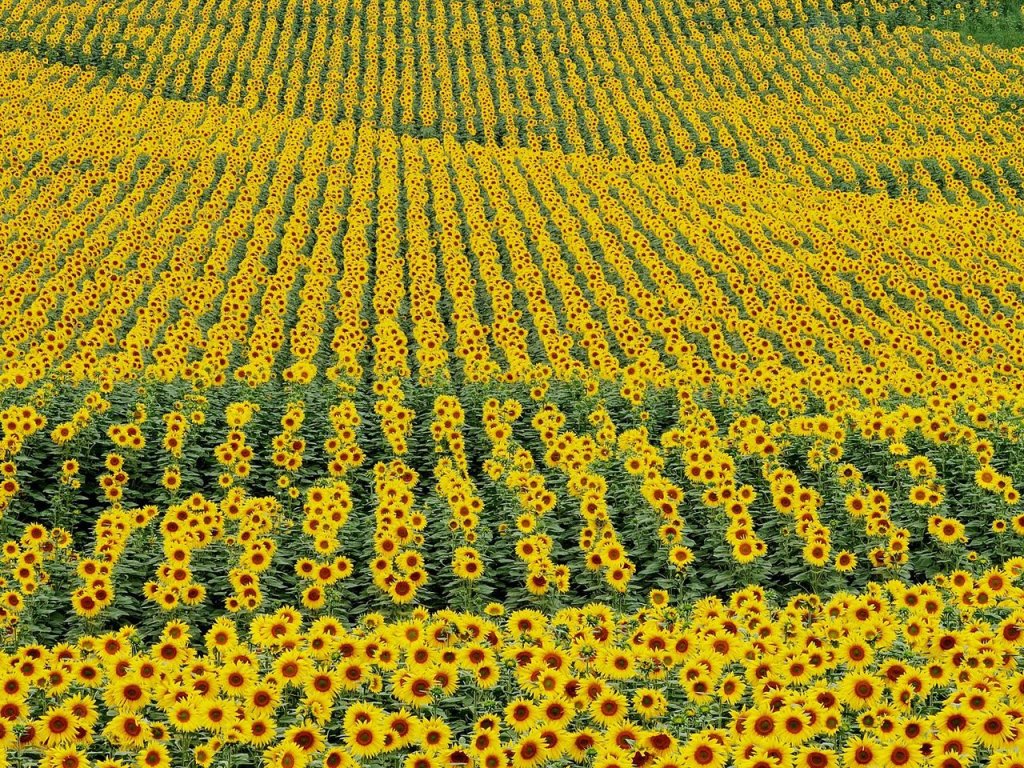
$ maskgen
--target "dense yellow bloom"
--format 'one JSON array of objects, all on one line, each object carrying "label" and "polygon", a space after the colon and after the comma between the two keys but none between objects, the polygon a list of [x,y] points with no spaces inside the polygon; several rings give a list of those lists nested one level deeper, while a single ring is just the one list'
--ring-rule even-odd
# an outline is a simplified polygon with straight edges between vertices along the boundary
[{"label": "dense yellow bloom", "polygon": [[599,767],[778,766],[1017,764],[1024,690],[1017,664],[1024,640],[1019,459],[1024,409],[1024,234],[1019,51],[978,41],[1020,42],[1024,26],[1004,3],[756,3],[637,0],[504,4],[434,0],[157,4],[7,0],[0,9],[0,497],[0,758],[57,767],[243,763],[343,768],[378,759],[410,768],[538,766],[567,761]]}]

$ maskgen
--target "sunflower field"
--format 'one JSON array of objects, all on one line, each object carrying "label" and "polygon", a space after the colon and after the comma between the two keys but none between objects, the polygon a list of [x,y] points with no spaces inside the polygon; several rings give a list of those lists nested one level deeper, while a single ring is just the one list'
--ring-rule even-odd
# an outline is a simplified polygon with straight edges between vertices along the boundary
[{"label": "sunflower field", "polygon": [[1024,14],[1014,0],[259,0],[0,0],[0,768],[444,768],[1024,768]]}]

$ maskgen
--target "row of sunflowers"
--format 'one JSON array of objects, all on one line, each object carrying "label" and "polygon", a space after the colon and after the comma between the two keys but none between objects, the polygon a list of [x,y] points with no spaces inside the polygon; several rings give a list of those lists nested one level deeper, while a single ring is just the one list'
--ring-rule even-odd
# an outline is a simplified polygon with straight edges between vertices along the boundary
[{"label": "row of sunflowers", "polygon": [[0,0],[0,764],[50,768],[369,767],[819,768],[869,766],[1024,768],[1024,432],[1024,236],[1019,53],[973,43],[956,31],[997,21],[1020,26],[1004,1],[670,3],[654,0],[143,2]]},{"label": "row of sunflowers", "polygon": [[435,0],[376,0],[364,3],[274,0],[255,6],[241,0],[194,4],[168,0],[7,0],[0,5],[0,51],[26,52],[37,61],[81,67],[88,84],[200,103],[215,103],[335,124],[357,122],[412,137],[548,150],[777,177],[820,188],[975,203],[1018,201],[1022,194],[1020,64],[1011,51],[971,43],[954,30],[993,27],[1024,40],[1024,20],[1013,3],[1002,0],[914,0],[904,3],[815,1],[797,2],[718,0],[697,3],[654,0],[530,0],[497,4]]},{"label": "row of sunflowers", "polygon": [[[13,151],[4,166],[4,455],[3,505],[10,523],[10,625],[24,609],[44,617],[68,598],[84,619],[130,616],[140,598],[173,610],[209,606],[208,589],[229,612],[264,608],[264,572],[277,602],[301,598],[310,609],[334,608],[354,596],[441,607],[457,599],[478,610],[498,589],[514,601],[616,599],[633,608],[652,587],[692,596],[773,581],[782,593],[864,585],[879,572],[913,578],[973,565],[982,572],[1018,552],[1024,521],[1017,509],[1022,346],[1017,323],[1020,219],[1004,207],[918,203],[881,197],[847,198],[759,178],[551,152],[421,140],[350,123],[337,125],[91,87],[69,69],[18,53],[3,58],[4,133]],[[21,531],[43,499],[53,509],[39,538]],[[113,572],[124,554],[138,584],[118,591]],[[176,147],[160,140],[171,125],[183,138]],[[79,573],[88,554],[102,573]]]},{"label": "row of sunflowers", "polygon": [[[715,766],[822,768],[843,765],[1019,768],[1024,727],[1024,675],[1017,663],[1024,643],[1024,558],[1014,558],[979,581],[960,571],[913,587],[898,580],[826,599],[805,593],[773,608],[759,587],[744,588],[725,600],[705,598],[680,611],[666,592],[653,590],[646,605],[628,615],[596,603],[548,614],[528,609],[509,612],[497,601],[480,613],[416,610],[401,620],[369,612],[351,627],[330,616],[312,618],[290,606],[240,622],[223,616],[202,633],[180,621],[169,621],[154,642],[143,641],[131,626],[48,647],[27,644],[4,656],[0,684],[0,741],[9,758],[56,768],[161,768],[174,765],[264,765],[288,768],[402,764],[406,768],[458,765],[527,768],[548,764],[579,764],[588,759],[602,768]],[[992,595],[987,605],[976,604],[982,590]]]}]

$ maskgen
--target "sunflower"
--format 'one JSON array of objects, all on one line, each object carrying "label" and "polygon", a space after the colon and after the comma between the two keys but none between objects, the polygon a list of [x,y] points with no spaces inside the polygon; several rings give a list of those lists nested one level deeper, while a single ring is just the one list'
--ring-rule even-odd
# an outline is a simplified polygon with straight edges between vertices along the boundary
[{"label": "sunflower", "polygon": [[358,764],[352,756],[341,747],[334,747],[327,750],[324,756],[322,764],[324,768],[357,768]]},{"label": "sunflower", "polygon": [[830,552],[828,545],[815,541],[811,541],[805,545],[802,551],[802,555],[805,562],[813,567],[818,568],[824,567],[827,563],[829,558]]},{"label": "sunflower", "polygon": [[[303,684],[303,690],[307,701],[317,699],[329,703],[333,701],[344,687],[342,674],[335,670],[322,669],[312,671],[306,675]],[[267,708],[277,704],[277,693],[268,689],[261,699],[266,702],[262,707]],[[250,699],[257,694],[251,692]]]},{"label": "sunflower", "polygon": [[170,756],[167,747],[160,743],[151,743],[139,752],[136,759],[136,763],[139,768],[168,768],[171,764]]},{"label": "sunflower", "polygon": [[413,741],[416,735],[417,718],[406,710],[402,710],[388,715],[386,719],[386,724],[393,737],[392,747],[397,749],[405,746]]},{"label": "sunflower", "polygon": [[227,733],[238,723],[238,707],[228,700],[217,698],[206,700],[202,707],[200,720],[205,728],[212,730],[217,733]]},{"label": "sunflower", "polygon": [[47,751],[43,763],[44,768],[87,768],[90,764],[87,755],[75,747],[62,747]]},{"label": "sunflower", "polygon": [[874,656],[874,652],[869,644],[857,637],[853,636],[845,640],[837,650],[837,660],[854,670],[864,669],[871,665]]},{"label": "sunflower", "polygon": [[439,751],[447,748],[451,741],[451,730],[447,723],[440,717],[420,721],[417,730],[417,739],[424,749],[435,751]]},{"label": "sunflower", "polygon": [[122,712],[138,712],[150,701],[150,697],[141,678],[131,674],[110,681],[104,691],[104,700],[107,705]]},{"label": "sunflower", "polygon": [[588,710],[592,720],[599,725],[607,728],[625,717],[628,710],[628,702],[624,696],[614,691],[608,690],[598,696],[590,705]]},{"label": "sunflower", "polygon": [[478,753],[474,757],[474,764],[482,768],[506,768],[507,764],[507,759],[505,753],[501,748],[497,746]]},{"label": "sunflower", "polygon": [[276,723],[271,717],[264,715],[250,718],[245,724],[243,728],[244,740],[248,743],[258,746],[263,746],[275,740],[276,736]]},{"label": "sunflower", "polygon": [[415,673],[404,670],[399,670],[392,675],[392,689],[394,697],[402,703],[415,707],[425,707],[432,703],[434,699],[432,692],[436,682],[435,676],[441,670],[428,668],[418,668]]},{"label": "sunflower", "polygon": [[603,651],[598,658],[596,667],[598,672],[607,679],[616,680],[629,680],[635,675],[636,663],[632,654],[622,650],[612,649]]},{"label": "sunflower", "polygon": [[933,534],[943,544],[950,545],[959,541],[966,542],[965,527],[963,523],[958,520],[952,519],[942,519],[935,527]]},{"label": "sunflower", "polygon": [[701,705],[708,703],[713,700],[715,687],[713,678],[702,665],[688,665],[681,675],[682,688],[690,700],[696,704]]},{"label": "sunflower", "polygon": [[663,716],[668,708],[668,701],[663,692],[652,688],[640,688],[635,691],[632,701],[632,707],[639,716],[646,720],[652,720]]},{"label": "sunflower", "polygon": [[767,739],[777,735],[780,727],[778,714],[767,707],[761,707],[750,712],[745,719],[746,724],[750,731],[756,738],[763,739]]},{"label": "sunflower", "polygon": [[0,700],[0,719],[12,722],[16,722],[25,719],[29,716],[29,708],[27,702],[21,698],[13,697],[2,697]]},{"label": "sunflower", "polygon": [[186,697],[178,700],[176,704],[168,713],[169,722],[179,731],[188,733],[197,731],[201,729],[210,727],[210,723],[205,720],[202,711],[191,697]]},{"label": "sunflower", "polygon": [[640,748],[650,754],[666,756],[678,752],[678,745],[675,737],[663,730],[644,733],[639,743]]},{"label": "sunflower", "polygon": [[269,768],[302,768],[309,764],[309,758],[302,749],[293,744],[282,742],[264,752],[264,764]]},{"label": "sunflower", "polygon": [[72,606],[76,614],[84,618],[91,618],[97,616],[103,609],[103,605],[89,591],[83,590],[76,590],[72,596]]},{"label": "sunflower", "polygon": [[873,675],[865,673],[852,673],[841,680],[838,687],[839,698],[851,709],[860,710],[875,706],[880,701],[884,688],[882,681]]},{"label": "sunflower", "polygon": [[1020,726],[1012,721],[1004,710],[992,708],[979,712],[972,728],[973,733],[979,743],[990,749],[998,751],[1017,741],[1020,736]]},{"label": "sunflower", "polygon": [[91,728],[97,721],[99,717],[99,712],[97,708],[96,701],[90,696],[82,694],[76,694],[65,699],[63,703],[83,728]]},{"label": "sunflower", "polygon": [[854,553],[844,550],[836,554],[834,567],[837,572],[846,573],[855,569],[857,565],[857,559]]},{"label": "sunflower", "polygon": [[76,731],[79,727],[79,721],[68,708],[61,706],[50,708],[36,723],[35,727],[36,737],[40,743],[50,747],[58,747],[68,745],[76,739]]},{"label": "sunflower", "polygon": [[676,545],[671,548],[669,552],[668,558],[671,565],[678,570],[682,570],[693,561],[694,555],[691,549],[682,545]]},{"label": "sunflower", "polygon": [[693,734],[679,752],[679,758],[683,766],[699,766],[703,768],[723,768],[729,756],[729,751],[722,743],[707,732]]},{"label": "sunflower", "polygon": [[512,749],[511,766],[515,768],[535,768],[547,759],[545,744],[539,736],[532,734],[523,737]]},{"label": "sunflower", "polygon": [[[481,689],[489,689],[493,688],[499,684],[501,678],[498,668],[492,664],[482,664],[474,668],[473,673],[476,686]],[[458,679],[456,675],[452,675],[451,679],[453,684],[452,686],[442,686],[442,690],[449,694],[454,691],[454,685]]]},{"label": "sunflower", "polygon": [[836,768],[838,765],[838,758],[835,752],[830,749],[813,746],[805,746],[800,749],[797,754],[794,761],[794,768]]},{"label": "sunflower", "polygon": [[734,674],[727,674],[720,680],[718,690],[718,698],[727,703],[734,704],[742,698],[746,690],[746,686],[742,679]]},{"label": "sunflower", "polygon": [[320,730],[314,726],[306,724],[294,726],[286,731],[281,743],[294,745],[306,755],[314,754],[323,750],[326,742]]},{"label": "sunflower", "polygon": [[525,698],[517,698],[507,704],[504,711],[506,721],[510,727],[521,733],[529,731],[540,722],[540,708],[532,701]]},{"label": "sunflower", "polygon": [[169,467],[164,470],[162,478],[162,484],[167,491],[177,491],[182,486],[182,478],[180,472],[177,468]]},{"label": "sunflower", "polygon": [[576,762],[583,762],[590,751],[596,747],[598,735],[594,730],[585,728],[575,732],[568,733],[565,741],[566,751],[569,756]]},{"label": "sunflower", "polygon": [[369,758],[381,752],[385,746],[385,738],[386,729],[375,718],[371,721],[358,723],[353,723],[350,727],[347,723],[345,741],[348,750],[355,758]]},{"label": "sunflower", "polygon": [[[274,711],[278,705],[280,698],[279,688],[275,685],[271,685],[264,682],[255,685],[248,693],[246,699],[246,712],[248,716],[268,714]],[[306,682],[307,697],[309,694],[308,689],[310,681]]]},{"label": "sunflower", "polygon": [[324,607],[327,603],[327,597],[322,586],[317,584],[310,584],[302,593],[302,605],[310,610],[318,610]]},{"label": "sunflower", "polygon": [[873,768],[886,765],[885,760],[885,751],[877,742],[863,738],[852,738],[847,741],[843,754],[844,763],[851,768]]},{"label": "sunflower", "polygon": [[220,743],[214,740],[211,740],[203,744],[196,745],[193,749],[193,757],[197,764],[203,768],[207,768],[212,764],[217,752],[220,747]]},{"label": "sunflower", "polygon": [[780,711],[781,719],[781,726],[778,732],[780,739],[794,746],[798,746],[806,742],[813,734],[811,727],[810,718],[807,712],[800,709],[792,708],[792,709]]},{"label": "sunflower", "polygon": [[231,696],[245,697],[255,685],[255,670],[251,664],[234,661],[224,665],[219,672],[218,681],[224,694]]}]

